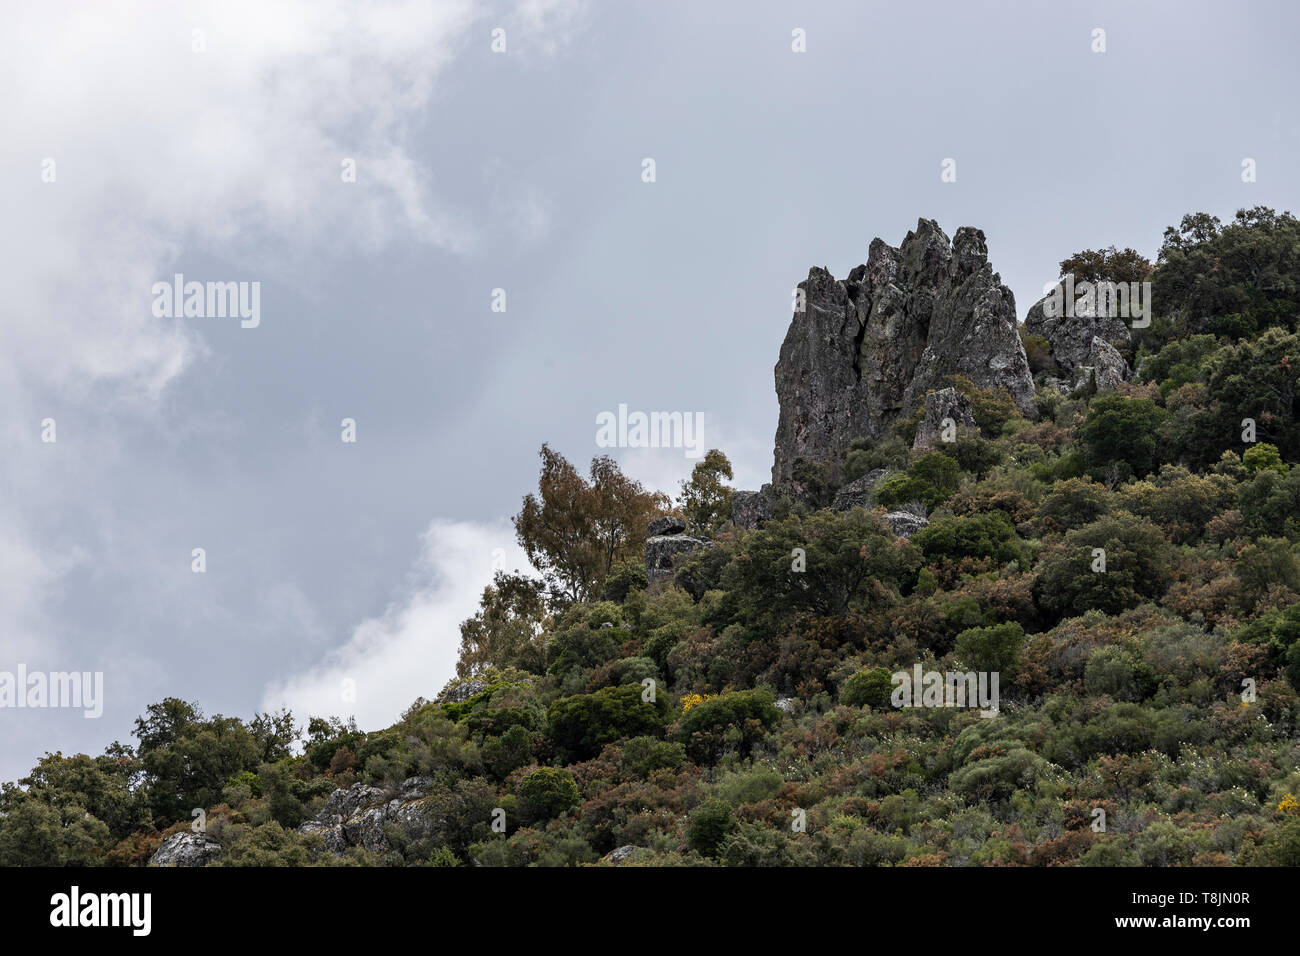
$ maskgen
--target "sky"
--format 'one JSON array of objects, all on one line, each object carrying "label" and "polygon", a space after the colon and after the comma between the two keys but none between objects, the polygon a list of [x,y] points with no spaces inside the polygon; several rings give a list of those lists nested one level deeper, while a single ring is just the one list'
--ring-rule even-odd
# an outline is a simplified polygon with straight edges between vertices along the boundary
[{"label": "sky", "polygon": [[[790,318],[793,286],[818,265],[843,278],[878,236],[896,246],[921,217],[985,230],[991,262],[1014,293],[1021,319],[1071,253],[1114,244],[1156,256],[1164,229],[1195,210],[1227,218],[1244,206],[1297,210],[1297,7],[1286,2],[948,3],[443,0],[358,5],[340,0],[70,3],[16,6],[0,36],[0,304],[0,430],[0,673],[102,672],[102,709],[0,706],[0,781],[21,778],[45,751],[101,753],[151,704],[171,695],[241,718],[286,705],[297,715],[355,715],[363,729],[386,727],[419,696],[433,698],[453,674],[459,633],[495,568],[525,566],[508,520],[536,483],[543,441],[581,467],[605,453],[646,486],[673,493],[694,464],[684,448],[606,448],[597,444],[596,416],[620,409],[703,415],[703,446],[726,452],[744,489],[768,480],[777,415],[772,370]],[[257,321],[168,310],[154,288],[182,281],[257,284]]]}]

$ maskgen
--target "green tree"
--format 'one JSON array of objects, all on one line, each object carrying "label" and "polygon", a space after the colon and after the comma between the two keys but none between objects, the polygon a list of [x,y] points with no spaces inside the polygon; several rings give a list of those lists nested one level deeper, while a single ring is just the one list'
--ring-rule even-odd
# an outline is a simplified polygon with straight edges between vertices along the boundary
[{"label": "green tree", "polygon": [[732,480],[733,474],[731,463],[721,451],[714,449],[707,452],[702,460],[695,464],[690,479],[681,481],[681,491],[678,502],[690,528],[697,534],[712,538],[720,526],[730,518],[733,489],[725,484],[724,480]]},{"label": "green tree", "polygon": [[1088,464],[1099,471],[1113,465],[1122,474],[1132,474],[1142,478],[1156,468],[1160,458],[1160,430],[1168,418],[1168,412],[1150,399],[1125,397],[1109,392],[1093,399],[1087,418],[1079,429]]},{"label": "green tree", "polygon": [[542,581],[521,574],[498,571],[483,593],[479,611],[460,625],[461,642],[456,671],[458,677],[467,678],[490,668],[514,667],[535,673],[545,670],[545,652],[542,640],[542,631],[546,617],[544,597],[545,585]]},{"label": "green tree", "polygon": [[616,561],[633,559],[643,553],[647,523],[668,504],[664,495],[646,492],[640,484],[622,474],[613,459],[605,456],[592,459],[589,481],[583,479],[564,457],[543,444],[541,452],[542,463],[538,495],[526,494],[520,513],[513,518],[519,544],[550,585],[552,601],[558,605],[585,600],[601,592],[606,577]]}]

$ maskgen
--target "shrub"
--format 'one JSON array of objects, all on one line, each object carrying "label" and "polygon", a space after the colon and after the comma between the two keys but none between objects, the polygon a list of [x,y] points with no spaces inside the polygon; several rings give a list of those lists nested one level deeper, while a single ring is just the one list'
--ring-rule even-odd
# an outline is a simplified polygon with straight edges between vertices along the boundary
[{"label": "shrub", "polygon": [[638,683],[604,688],[592,694],[576,695],[559,699],[550,705],[548,716],[550,736],[566,762],[589,759],[597,755],[604,745],[624,737],[648,735],[660,736],[667,721],[669,706],[665,694],[657,693],[653,702],[642,701],[643,689]]},{"label": "shrub", "polygon": [[873,669],[860,671],[851,676],[842,687],[840,698],[842,703],[857,707],[868,706],[874,708],[882,708],[888,706],[892,687],[892,674],[887,668],[879,667]]},{"label": "shrub", "polygon": [[552,819],[566,813],[581,804],[581,796],[574,778],[567,770],[553,767],[542,767],[528,774],[521,782],[518,789],[520,815],[527,824]]},{"label": "shrub", "polygon": [[713,856],[736,825],[732,815],[731,807],[723,800],[713,799],[700,804],[689,816],[687,828],[687,847],[706,856]]}]

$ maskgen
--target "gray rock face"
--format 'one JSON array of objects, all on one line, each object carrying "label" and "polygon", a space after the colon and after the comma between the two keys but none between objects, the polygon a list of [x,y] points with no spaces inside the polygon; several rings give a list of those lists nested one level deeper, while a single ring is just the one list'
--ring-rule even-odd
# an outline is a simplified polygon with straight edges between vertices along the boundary
[{"label": "gray rock face", "polygon": [[884,514],[883,519],[893,532],[900,537],[909,538],[923,528],[927,526],[929,522],[927,518],[905,511],[895,511]]},{"label": "gray rock face", "polygon": [[925,397],[925,413],[917,428],[913,448],[917,450],[933,450],[943,439],[947,420],[956,428],[975,428],[972,404],[969,399],[951,386],[929,393]]},{"label": "gray rock face", "polygon": [[[1025,333],[1045,338],[1058,368],[1059,378],[1072,379],[1075,375],[1075,369],[1093,364],[1095,349],[1092,339],[1099,338],[1108,345],[1127,345],[1131,339],[1129,325],[1124,319],[1105,314],[1105,309],[1099,310],[1096,303],[1082,297],[1068,309],[1062,307],[1061,311],[1071,311],[1072,315],[1048,316],[1047,307],[1050,297],[1045,297],[1030,307],[1025,320]],[[1129,376],[1127,364],[1116,350],[1115,355],[1125,370],[1124,379]]]},{"label": "gray rock face", "polygon": [[764,485],[760,491],[736,491],[732,498],[731,520],[737,527],[749,529],[761,528],[771,517],[769,494],[771,490],[771,485]]},{"label": "gray rock face", "polygon": [[1129,378],[1131,373],[1127,363],[1117,349],[1099,336],[1094,336],[1086,364],[1076,369],[1075,390],[1088,385],[1094,374],[1098,391],[1113,390]]},{"label": "gray rock face", "polygon": [[666,516],[651,521],[648,526],[647,533],[649,537],[680,534],[686,531],[686,522],[678,516]]},{"label": "gray rock face", "polygon": [[297,827],[299,832],[321,834],[326,849],[335,854],[341,854],[353,847],[361,847],[375,854],[382,854],[390,849],[385,830],[386,826],[395,824],[414,839],[430,827],[422,800],[432,790],[433,782],[429,777],[407,778],[390,799],[383,789],[358,783],[330,794],[318,815]]},{"label": "gray rock face", "polygon": [[625,845],[617,848],[604,856],[601,861],[616,866],[635,862],[639,859],[650,854],[650,851],[645,848],[632,845]]},{"label": "gray rock face", "polygon": [[878,238],[871,243],[867,263],[852,270],[846,280],[836,280],[826,269],[814,268],[800,287],[804,293],[804,311],[794,313],[774,373],[780,409],[772,480],[777,487],[789,483],[797,456],[831,462],[838,478],[841,457],[853,437],[878,435],[890,421],[917,408],[928,391],[948,386],[947,376],[961,373],[978,387],[1005,387],[1024,414],[1033,416],[1034,385],[1016,327],[1014,297],[989,264],[983,232],[967,227],[960,228],[951,242],[935,221],[922,219],[896,250]]},{"label": "gray rock face", "polygon": [[838,512],[848,511],[856,507],[871,508],[874,503],[874,493],[876,486],[893,472],[888,469],[875,469],[840,487],[831,503],[831,510]]},{"label": "gray rock face", "polygon": [[462,703],[477,694],[487,689],[488,685],[485,681],[475,678],[445,687],[436,699],[438,703]]},{"label": "gray rock face", "polygon": [[178,832],[165,839],[149,860],[150,864],[160,866],[200,867],[215,861],[221,854],[223,846],[203,835],[192,832]]},{"label": "gray rock face", "polygon": [[675,562],[679,557],[709,546],[710,541],[680,534],[651,537],[647,539],[645,550],[645,563],[647,578],[651,583],[672,577]]}]

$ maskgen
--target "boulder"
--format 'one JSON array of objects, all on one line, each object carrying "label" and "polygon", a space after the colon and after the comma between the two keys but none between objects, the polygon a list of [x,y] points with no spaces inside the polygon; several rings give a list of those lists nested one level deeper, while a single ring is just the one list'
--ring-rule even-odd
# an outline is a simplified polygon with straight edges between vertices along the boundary
[{"label": "boulder", "polygon": [[461,703],[488,688],[487,682],[476,678],[467,680],[449,683],[437,697],[437,703]]},{"label": "boulder", "polygon": [[838,489],[831,505],[832,510],[838,512],[848,511],[856,507],[871,508],[874,504],[874,493],[876,486],[893,472],[888,469],[875,469],[849,482]]},{"label": "boulder", "polygon": [[215,861],[222,854],[222,846],[204,835],[188,831],[176,833],[166,838],[151,857],[148,863],[159,866],[200,867]]},{"label": "boulder", "polygon": [[645,848],[632,845],[627,845],[619,847],[602,857],[602,862],[617,866],[635,862],[644,857],[650,855],[650,851]]},{"label": "boulder", "polygon": [[904,538],[908,538],[929,524],[928,518],[905,511],[900,511],[887,512],[883,517],[884,521],[897,536]]},{"label": "boulder", "polygon": [[649,537],[645,546],[645,567],[648,580],[652,583],[670,578],[673,573],[675,563],[679,557],[709,546],[709,541],[681,534]]},{"label": "boulder", "polygon": [[915,450],[933,450],[945,437],[945,430],[950,422],[955,429],[976,427],[972,405],[969,399],[951,386],[928,393],[925,397],[925,410],[923,418],[918,424],[913,446]]},{"label": "boulder", "polygon": [[669,515],[654,520],[649,523],[647,530],[648,537],[652,537],[681,534],[686,531],[686,522],[680,517]]}]

